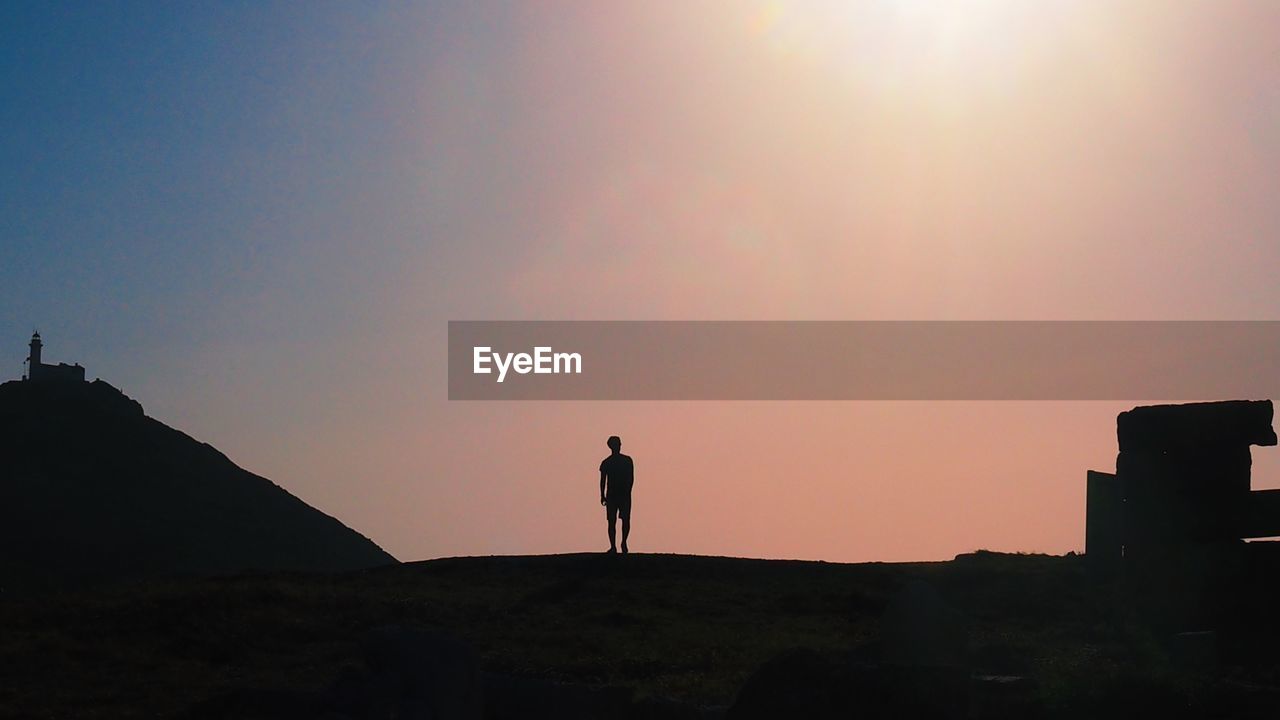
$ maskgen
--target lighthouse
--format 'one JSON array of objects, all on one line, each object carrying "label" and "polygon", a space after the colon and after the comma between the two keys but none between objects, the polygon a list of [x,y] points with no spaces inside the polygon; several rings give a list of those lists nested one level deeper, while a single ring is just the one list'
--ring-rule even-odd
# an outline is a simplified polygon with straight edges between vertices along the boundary
[{"label": "lighthouse", "polygon": [[29,375],[33,380],[41,364],[42,341],[38,331],[34,332],[30,342],[30,350],[28,359]]},{"label": "lighthouse", "polygon": [[27,379],[33,381],[84,382],[85,378],[85,369],[78,364],[70,365],[63,363],[55,365],[50,365],[42,363],[42,340],[38,331],[33,333],[29,347]]}]

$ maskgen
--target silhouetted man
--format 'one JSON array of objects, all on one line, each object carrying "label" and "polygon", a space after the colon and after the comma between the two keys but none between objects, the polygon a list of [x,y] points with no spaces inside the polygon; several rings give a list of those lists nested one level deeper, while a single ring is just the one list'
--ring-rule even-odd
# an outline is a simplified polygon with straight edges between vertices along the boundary
[{"label": "silhouetted man", "polygon": [[629,534],[631,509],[631,494],[634,476],[632,457],[620,453],[621,441],[618,436],[610,436],[607,443],[612,453],[603,460],[600,466],[600,482],[601,504],[605,506],[607,511],[608,533],[610,545],[609,553],[617,553],[615,525],[619,514],[622,520],[622,553],[628,553],[627,539]]}]

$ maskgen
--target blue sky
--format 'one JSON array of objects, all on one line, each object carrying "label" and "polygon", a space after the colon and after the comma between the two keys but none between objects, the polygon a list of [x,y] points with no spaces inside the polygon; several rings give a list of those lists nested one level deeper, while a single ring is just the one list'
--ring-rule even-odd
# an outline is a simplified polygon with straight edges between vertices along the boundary
[{"label": "blue sky", "polygon": [[[390,243],[376,216],[387,210],[381,189],[396,184],[404,168],[396,155],[396,82],[410,72],[397,55],[408,41],[428,42],[431,23],[421,23],[414,34],[398,31],[390,10],[350,5],[38,3],[6,6],[0,26],[0,79],[8,99],[0,110],[0,180],[5,252],[0,279],[6,336],[20,336],[36,324],[46,330],[56,356],[159,353],[172,343],[324,331],[335,323],[355,322],[362,311],[348,289],[395,260],[377,253]],[[368,252],[351,253],[354,218],[360,218]]]}]

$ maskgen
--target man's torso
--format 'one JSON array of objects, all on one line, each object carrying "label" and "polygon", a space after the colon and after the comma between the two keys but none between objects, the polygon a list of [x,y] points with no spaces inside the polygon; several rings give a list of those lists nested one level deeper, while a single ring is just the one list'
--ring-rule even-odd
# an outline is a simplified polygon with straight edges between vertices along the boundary
[{"label": "man's torso", "polygon": [[600,464],[600,470],[607,477],[607,496],[610,501],[626,501],[630,499],[634,479],[633,462],[629,456],[622,454],[611,454]]}]

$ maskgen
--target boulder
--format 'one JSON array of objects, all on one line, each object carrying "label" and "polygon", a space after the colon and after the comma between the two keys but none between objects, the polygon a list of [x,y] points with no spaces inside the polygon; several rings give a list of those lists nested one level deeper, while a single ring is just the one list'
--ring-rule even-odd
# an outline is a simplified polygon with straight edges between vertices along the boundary
[{"label": "boulder", "polygon": [[1273,407],[1270,400],[1256,401],[1237,400],[1173,405],[1141,406],[1120,414],[1117,419],[1117,433],[1120,452],[1155,452],[1175,451],[1182,452],[1211,448],[1254,445],[1273,446],[1277,444],[1277,435],[1272,427]]}]

